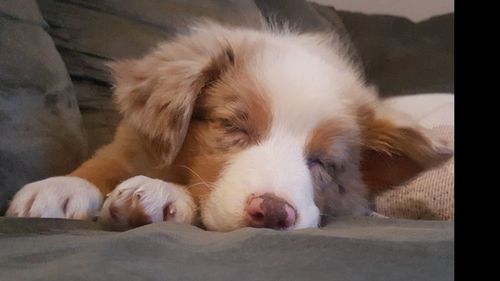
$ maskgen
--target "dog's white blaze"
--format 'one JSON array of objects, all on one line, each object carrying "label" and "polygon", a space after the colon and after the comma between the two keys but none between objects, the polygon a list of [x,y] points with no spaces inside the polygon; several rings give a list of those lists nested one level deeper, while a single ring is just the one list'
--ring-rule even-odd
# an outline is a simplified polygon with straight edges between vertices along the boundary
[{"label": "dog's white blaze", "polygon": [[284,45],[288,42],[283,43],[266,49],[260,58],[254,62],[251,73],[261,84],[270,101],[273,115],[273,127],[286,126],[286,130],[297,131],[302,134],[309,133],[320,122],[327,118],[347,116],[345,101],[342,97],[348,93],[350,88],[355,82],[351,75],[347,75],[345,70],[337,69],[324,60],[296,44]]}]

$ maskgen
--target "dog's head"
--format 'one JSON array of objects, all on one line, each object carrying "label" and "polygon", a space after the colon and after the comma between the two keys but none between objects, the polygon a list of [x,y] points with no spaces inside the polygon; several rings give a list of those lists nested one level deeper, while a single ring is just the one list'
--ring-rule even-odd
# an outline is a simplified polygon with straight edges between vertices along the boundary
[{"label": "dog's head", "polygon": [[216,25],[195,26],[189,35],[182,36],[161,45],[153,52],[141,59],[116,62],[112,66],[116,80],[115,99],[127,123],[138,131],[164,162],[179,174],[179,180],[192,190],[200,206],[202,222],[208,229],[224,231],[246,226],[292,229],[318,226],[321,214],[341,215],[366,212],[368,197],[390,187],[403,183],[420,172],[436,165],[449,158],[451,153],[443,144],[430,137],[426,131],[404,116],[391,110],[378,101],[372,89],[366,86],[333,37],[325,35],[300,35],[287,32],[257,31],[227,28]]}]

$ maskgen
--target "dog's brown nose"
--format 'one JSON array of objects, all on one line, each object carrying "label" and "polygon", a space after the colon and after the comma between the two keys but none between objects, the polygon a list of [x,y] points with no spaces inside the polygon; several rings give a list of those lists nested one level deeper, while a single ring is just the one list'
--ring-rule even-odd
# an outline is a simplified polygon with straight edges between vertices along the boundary
[{"label": "dog's brown nose", "polygon": [[246,210],[247,216],[247,223],[249,227],[270,228],[279,230],[286,229],[294,225],[296,221],[296,210],[284,200],[271,193],[267,193],[257,196],[251,196],[247,202]]}]

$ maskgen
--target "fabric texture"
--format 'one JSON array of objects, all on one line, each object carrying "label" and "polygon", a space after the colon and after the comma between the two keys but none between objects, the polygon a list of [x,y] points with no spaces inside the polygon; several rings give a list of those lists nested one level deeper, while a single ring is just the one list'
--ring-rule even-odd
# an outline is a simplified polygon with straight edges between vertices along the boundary
[{"label": "fabric texture", "polygon": [[189,225],[166,223],[153,224],[123,232],[111,232],[99,229],[94,223],[52,219],[16,219],[0,218],[0,280],[123,280],[254,280],[291,281],[295,280],[390,281],[410,280],[415,281],[454,281],[454,243],[453,223],[446,221],[420,221],[366,218],[338,220],[321,229],[309,229],[287,232],[264,229],[245,228],[226,233],[208,232]]},{"label": "fabric texture", "polygon": [[86,138],[81,126],[81,118],[73,87],[63,62],[51,38],[45,30],[47,26],[38,9],[35,1],[25,1],[5,0],[0,2],[0,215],[4,212],[7,206],[7,200],[13,196],[21,186],[27,183],[54,175],[67,173],[76,168],[87,156]]},{"label": "fabric texture", "polygon": [[[416,178],[407,183],[381,195],[376,198],[376,211],[381,214],[390,217],[411,219],[450,220],[454,218],[454,158],[452,158],[444,164],[436,168],[423,173]],[[423,95],[408,96],[391,98],[385,101],[395,108],[410,115],[424,127],[428,128],[436,137],[439,137],[449,142],[451,148],[454,148],[454,96],[450,94],[421,94]]]}]

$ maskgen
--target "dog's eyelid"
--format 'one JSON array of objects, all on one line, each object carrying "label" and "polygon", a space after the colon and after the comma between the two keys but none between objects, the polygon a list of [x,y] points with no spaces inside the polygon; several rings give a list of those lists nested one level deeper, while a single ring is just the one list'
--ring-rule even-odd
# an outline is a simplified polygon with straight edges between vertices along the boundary
[{"label": "dog's eyelid", "polygon": [[307,166],[310,168],[315,167],[313,166],[318,166],[322,168],[325,168],[324,162],[318,157],[315,156],[311,156],[307,158]]},{"label": "dog's eyelid", "polygon": [[335,173],[341,172],[344,169],[343,164],[336,161],[334,159],[324,158],[316,156],[310,156],[307,160],[307,164],[309,168],[314,167],[312,166],[316,165],[328,171]]},{"label": "dog's eyelid", "polygon": [[227,131],[231,133],[241,132],[242,133],[248,134],[247,130],[242,126],[236,122],[233,121],[229,119],[220,118],[222,119],[219,119],[219,122],[223,128]]},{"label": "dog's eyelid", "polygon": [[344,170],[344,166],[343,164],[338,162],[339,161],[331,161],[329,162],[328,162],[327,166],[331,169],[334,174],[342,173]]},{"label": "dog's eyelid", "polygon": [[249,117],[248,113],[244,111],[239,111],[236,116],[237,119],[244,121],[248,121]]},{"label": "dog's eyelid", "polygon": [[239,126],[233,122],[232,122],[228,120],[223,120],[225,121],[221,121],[223,122],[221,123],[223,127],[230,129],[239,129]]}]

